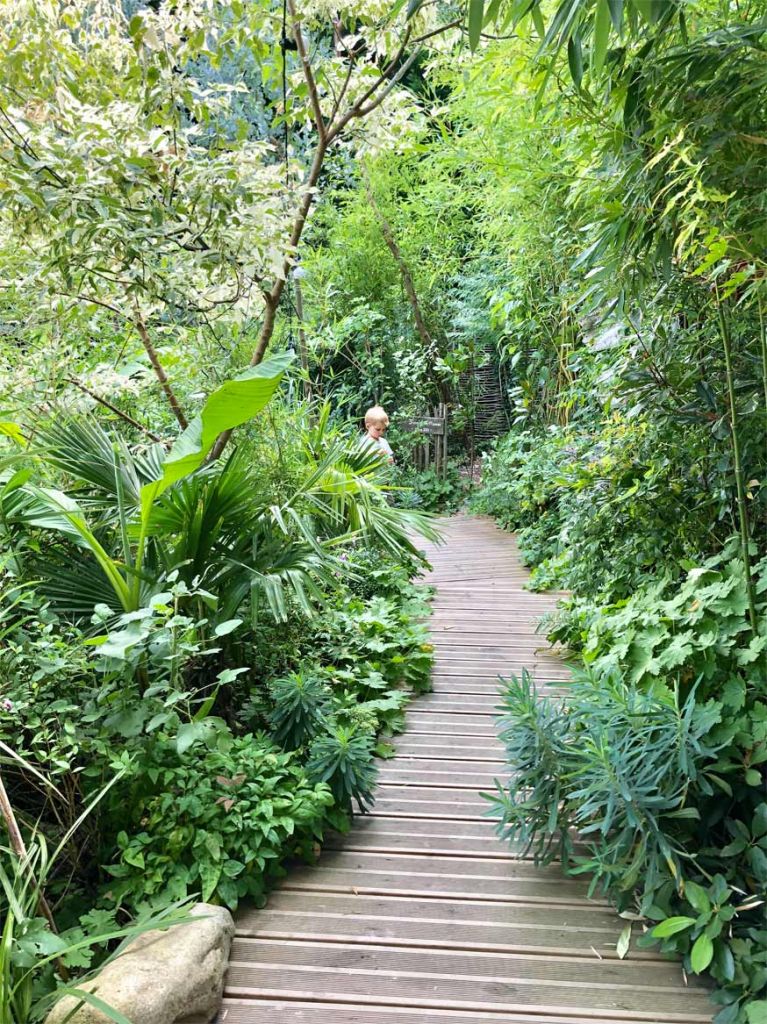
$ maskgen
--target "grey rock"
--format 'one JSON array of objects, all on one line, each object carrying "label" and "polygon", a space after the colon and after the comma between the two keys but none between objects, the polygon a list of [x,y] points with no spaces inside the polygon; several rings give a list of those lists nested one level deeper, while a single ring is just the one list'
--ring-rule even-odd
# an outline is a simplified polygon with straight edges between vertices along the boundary
[{"label": "grey rock", "polygon": [[[151,931],[134,939],[119,958],[109,964],[93,979],[78,986],[94,993],[103,1001],[126,1016],[134,1024],[187,1024],[212,1021],[219,1009],[234,927],[232,916],[225,908],[198,903],[191,912],[195,920],[173,926],[165,931]],[[86,1003],[70,1018],[66,1017],[79,1001],[68,995],[57,1003],[46,1018],[47,1024],[112,1024],[109,1017]]]}]

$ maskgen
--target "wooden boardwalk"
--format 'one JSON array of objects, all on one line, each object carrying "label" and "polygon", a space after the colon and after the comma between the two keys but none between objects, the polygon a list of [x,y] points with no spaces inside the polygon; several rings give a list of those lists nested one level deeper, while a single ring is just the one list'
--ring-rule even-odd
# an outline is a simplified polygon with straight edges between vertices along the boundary
[{"label": "wooden boardwalk", "polygon": [[624,924],[605,903],[587,899],[585,883],[563,877],[556,865],[538,869],[497,841],[481,795],[505,769],[493,722],[498,673],[509,674],[527,666],[542,683],[561,686],[569,674],[534,632],[536,620],[556,599],[522,590],[525,578],[512,537],[499,531],[489,520],[460,516],[445,521],[446,545],[430,551],[436,592],[432,629],[436,650],[433,693],[417,700],[408,714],[408,730],[397,742],[397,757],[382,764],[376,807],[312,867],[294,869],[263,911],[246,911],[239,918],[220,1021],[224,1024],[560,1024],[614,1024],[633,1021],[667,1024],[711,1021],[706,990],[684,981],[680,966],[645,950],[619,961],[614,947]]}]

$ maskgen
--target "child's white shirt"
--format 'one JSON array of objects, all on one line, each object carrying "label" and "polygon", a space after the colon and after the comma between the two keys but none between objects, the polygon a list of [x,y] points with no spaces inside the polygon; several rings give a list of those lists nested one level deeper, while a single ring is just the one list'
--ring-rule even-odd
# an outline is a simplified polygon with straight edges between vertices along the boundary
[{"label": "child's white shirt", "polygon": [[363,437],[364,441],[379,448],[389,459],[393,459],[393,451],[387,440],[383,437],[375,438],[366,433]]}]

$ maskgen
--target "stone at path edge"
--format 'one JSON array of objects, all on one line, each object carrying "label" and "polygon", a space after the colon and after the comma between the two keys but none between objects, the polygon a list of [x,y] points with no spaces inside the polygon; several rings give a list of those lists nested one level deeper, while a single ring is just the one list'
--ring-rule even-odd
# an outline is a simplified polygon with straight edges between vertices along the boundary
[{"label": "stone at path edge", "polygon": [[[106,966],[99,975],[79,987],[93,992],[106,1003],[123,1014],[135,1024],[170,1024],[192,1018],[196,1021],[212,1021],[219,1009],[234,927],[232,916],[226,908],[198,903],[190,912],[196,920],[173,926],[165,931],[151,931],[134,939],[121,956]],[[65,997],[56,1004],[46,1019],[47,1024],[110,1024],[110,1018],[92,1006],[85,1004],[71,1017],[66,1017],[79,1002],[75,997]]]}]

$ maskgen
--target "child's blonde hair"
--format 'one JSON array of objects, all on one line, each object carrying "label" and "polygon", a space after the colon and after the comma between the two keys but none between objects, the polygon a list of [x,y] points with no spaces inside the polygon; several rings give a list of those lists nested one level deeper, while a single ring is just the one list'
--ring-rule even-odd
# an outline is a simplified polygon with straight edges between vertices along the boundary
[{"label": "child's blonde hair", "polygon": [[380,406],[373,406],[366,411],[364,419],[366,428],[374,425],[388,427],[389,423],[389,418],[384,409]]}]

